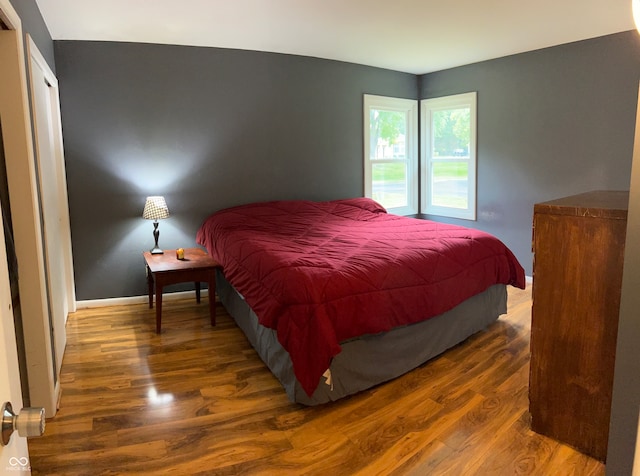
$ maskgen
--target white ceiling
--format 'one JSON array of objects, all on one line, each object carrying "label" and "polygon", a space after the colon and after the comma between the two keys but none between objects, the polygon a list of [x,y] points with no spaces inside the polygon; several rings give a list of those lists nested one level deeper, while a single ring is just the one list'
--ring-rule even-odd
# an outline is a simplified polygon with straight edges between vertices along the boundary
[{"label": "white ceiling", "polygon": [[95,40],[207,46],[286,53],[344,61],[420,74],[513,54],[634,29],[630,0],[36,0],[54,40]]}]

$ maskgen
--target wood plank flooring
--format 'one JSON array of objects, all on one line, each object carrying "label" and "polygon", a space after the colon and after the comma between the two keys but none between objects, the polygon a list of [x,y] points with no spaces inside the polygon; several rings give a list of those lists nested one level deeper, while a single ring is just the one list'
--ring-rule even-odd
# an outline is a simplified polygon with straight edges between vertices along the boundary
[{"label": "wood plank flooring", "polygon": [[210,327],[206,298],[199,306],[194,300],[167,301],[163,307],[163,333],[155,335],[155,313],[144,304],[81,310],[68,318],[68,342],[61,373],[62,393],[58,415],[47,421],[45,436],[28,440],[33,475],[115,475],[119,474],[252,475],[604,475],[604,465],[572,449],[531,431],[528,404],[529,345],[531,292],[509,288],[509,313],[487,329],[432,361],[391,382],[331,404],[311,408],[289,403],[283,390],[220,305],[215,329]]}]

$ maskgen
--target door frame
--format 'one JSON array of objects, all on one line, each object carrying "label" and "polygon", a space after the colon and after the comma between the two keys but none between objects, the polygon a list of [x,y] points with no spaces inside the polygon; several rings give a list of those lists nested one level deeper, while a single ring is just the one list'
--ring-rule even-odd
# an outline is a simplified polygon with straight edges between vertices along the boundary
[{"label": "door frame", "polygon": [[37,189],[31,119],[28,97],[24,46],[21,20],[8,0],[0,0],[0,17],[10,30],[0,30],[0,62],[3,66],[3,73],[0,77],[0,113],[2,120],[4,148],[16,253],[19,269],[19,290],[21,298],[22,313],[29,386],[30,406],[44,407],[48,417],[55,416],[60,387],[54,367],[49,322],[40,212]]}]

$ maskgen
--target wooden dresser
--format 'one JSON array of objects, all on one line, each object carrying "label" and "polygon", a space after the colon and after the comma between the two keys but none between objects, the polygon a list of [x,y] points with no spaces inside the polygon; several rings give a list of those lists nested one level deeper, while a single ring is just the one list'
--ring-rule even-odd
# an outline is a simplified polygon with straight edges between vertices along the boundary
[{"label": "wooden dresser", "polygon": [[533,230],[534,274],[531,336],[530,409],[533,430],[567,444],[602,461],[606,459],[621,288],[628,201],[628,192],[614,191],[594,191],[534,205]]}]

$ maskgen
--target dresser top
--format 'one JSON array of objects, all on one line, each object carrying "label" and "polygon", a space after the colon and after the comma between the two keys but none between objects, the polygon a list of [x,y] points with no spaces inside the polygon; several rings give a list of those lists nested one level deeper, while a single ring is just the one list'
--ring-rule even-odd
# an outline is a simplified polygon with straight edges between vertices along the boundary
[{"label": "dresser top", "polygon": [[534,205],[534,213],[555,214],[564,215],[607,218],[618,219],[626,219],[627,215],[629,196],[629,191],[614,191],[603,190],[599,191],[593,191],[540,203]]}]

